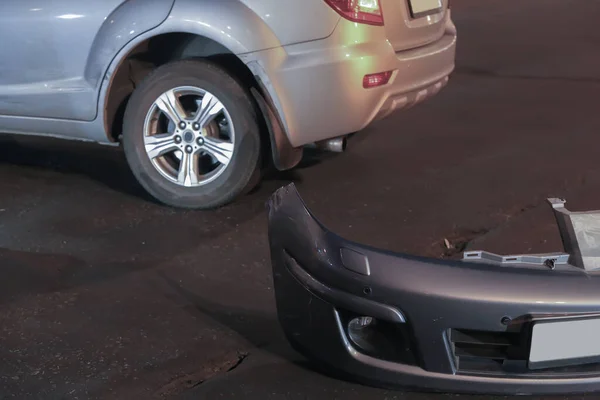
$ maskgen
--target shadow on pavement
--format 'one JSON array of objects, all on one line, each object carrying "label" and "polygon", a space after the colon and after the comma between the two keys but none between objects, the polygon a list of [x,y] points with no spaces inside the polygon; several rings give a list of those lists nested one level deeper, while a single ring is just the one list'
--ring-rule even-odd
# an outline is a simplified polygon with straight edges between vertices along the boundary
[{"label": "shadow on pavement", "polygon": [[162,270],[158,273],[164,281],[178,294],[193,306],[193,313],[199,312],[210,317],[220,324],[225,326],[236,332],[255,347],[268,350],[285,357],[290,352],[281,352],[278,343],[286,343],[283,333],[280,329],[278,322],[275,316],[260,312],[238,308],[232,308],[203,297],[202,295],[183,286],[168,276]]},{"label": "shadow on pavement", "polygon": [[[123,153],[120,148],[108,147],[102,147],[96,144],[47,138],[29,137],[14,137],[10,135],[0,136],[0,163],[44,169],[60,173],[79,175],[84,175],[118,192],[143,199],[150,202],[157,203],[138,183],[129,168]],[[262,182],[249,193],[259,192],[264,186],[269,190],[275,190],[278,184],[282,185],[291,182],[301,183],[301,178],[297,170],[313,167],[337,155],[332,153],[325,153],[313,150],[308,150],[300,164],[294,170],[278,171],[273,168],[268,168],[265,172]]]},{"label": "shadow on pavement", "polygon": [[[266,358],[270,364],[264,368],[274,368],[272,372],[266,375],[274,380],[268,382],[272,388],[276,387],[275,382],[287,374],[290,368],[296,371],[303,371],[303,375],[321,374],[320,379],[332,379],[349,384],[354,384],[348,377],[329,367],[308,360],[295,351],[287,341],[278,323],[276,316],[236,307],[229,307],[208,299],[199,294],[188,289],[169,277],[162,271],[158,274],[176,293],[190,303],[190,311],[193,315],[198,312],[213,319],[218,323],[234,331],[252,344],[253,348],[248,356],[249,364],[256,364],[256,355],[260,358],[259,364],[263,363]],[[285,364],[285,371],[280,371],[272,365],[274,359],[276,364]],[[256,374],[259,369],[251,373]]]},{"label": "shadow on pavement", "polygon": [[40,168],[60,173],[84,175],[116,191],[148,200],[152,200],[137,182],[127,166],[126,161],[120,149],[100,146],[93,144],[54,139],[26,137],[15,138],[8,136],[0,138],[0,163],[10,164],[28,167]]},{"label": "shadow on pavement", "polygon": [[0,264],[2,271],[2,279],[0,279],[0,305],[13,300],[17,297],[31,293],[39,293],[63,290],[67,286],[69,278],[75,271],[85,267],[85,262],[75,257],[62,254],[48,254],[17,251],[0,248]]}]

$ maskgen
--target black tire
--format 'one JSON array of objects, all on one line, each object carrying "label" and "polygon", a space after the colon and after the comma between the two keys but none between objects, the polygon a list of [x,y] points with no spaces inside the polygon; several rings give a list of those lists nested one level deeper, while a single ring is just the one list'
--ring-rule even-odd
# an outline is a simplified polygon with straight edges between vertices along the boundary
[{"label": "black tire", "polygon": [[[258,118],[254,104],[248,92],[242,85],[216,64],[203,60],[184,60],[174,62],[161,66],[143,80],[134,92],[129,101],[125,112],[123,128],[123,146],[127,160],[133,173],[141,185],[155,198],[162,203],[179,208],[200,209],[211,209],[230,203],[240,195],[250,190],[249,185],[256,185],[260,171],[261,143]],[[183,86],[192,86],[204,89],[217,97],[229,112],[235,129],[235,139],[233,156],[224,172],[213,181],[197,187],[184,187],[170,181],[160,174],[155,168],[147,155],[144,145],[144,124],[146,116],[155,101],[166,91]]]}]

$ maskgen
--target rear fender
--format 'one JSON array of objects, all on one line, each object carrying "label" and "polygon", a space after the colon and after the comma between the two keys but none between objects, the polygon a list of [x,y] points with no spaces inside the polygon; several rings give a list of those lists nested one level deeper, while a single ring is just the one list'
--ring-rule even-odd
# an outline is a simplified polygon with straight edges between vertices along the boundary
[{"label": "rear fender", "polygon": [[256,13],[239,1],[183,0],[176,0],[168,19],[160,27],[160,33],[177,32],[183,32],[201,35],[221,44],[235,54],[242,54],[277,47],[282,45],[273,32]]},{"label": "rear fender", "polygon": [[95,38],[89,54],[85,72],[85,79],[92,86],[97,88],[103,76],[121,49],[133,42],[138,43],[137,38],[143,37],[143,34],[158,26],[167,18],[175,0],[129,0],[124,2],[107,17],[97,34]]}]

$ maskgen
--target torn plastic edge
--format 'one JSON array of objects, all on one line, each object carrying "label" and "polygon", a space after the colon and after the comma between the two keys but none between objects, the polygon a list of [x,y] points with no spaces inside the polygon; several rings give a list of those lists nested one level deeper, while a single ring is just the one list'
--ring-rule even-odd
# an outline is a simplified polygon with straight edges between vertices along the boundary
[{"label": "torn plastic edge", "polygon": [[592,271],[600,269],[600,211],[572,212],[565,208],[566,200],[557,198],[546,199],[553,209],[565,251],[556,253],[521,255],[500,255],[484,251],[469,251],[463,253],[463,261],[471,262],[475,261],[499,265],[523,264],[528,265],[544,265],[552,269],[560,265],[571,265],[586,271]]}]

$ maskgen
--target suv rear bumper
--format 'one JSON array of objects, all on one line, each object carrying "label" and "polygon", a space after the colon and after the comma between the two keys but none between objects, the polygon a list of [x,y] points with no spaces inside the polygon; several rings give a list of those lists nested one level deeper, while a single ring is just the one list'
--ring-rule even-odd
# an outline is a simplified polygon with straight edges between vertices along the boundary
[{"label": "suv rear bumper", "polygon": [[[446,17],[446,28],[437,40],[421,47],[396,53],[387,39],[383,28],[357,24],[341,19],[334,33],[326,39],[266,50],[248,55],[245,59],[255,74],[262,75],[261,80],[269,83],[268,87],[284,122],[291,144],[296,147],[310,143],[359,131],[374,121],[388,115],[395,110],[409,107],[437,93],[448,81],[448,76],[454,68],[456,40],[456,31],[448,11]],[[363,76],[386,71],[395,71],[388,85],[369,89],[363,89]],[[251,61],[258,61],[261,71],[257,71],[256,64]]]},{"label": "suv rear bumper", "polygon": [[[279,320],[290,342],[304,355],[361,383],[385,387],[418,387],[437,391],[509,394],[549,394],[583,392],[600,390],[600,364],[575,365],[561,368],[531,369],[528,363],[532,324],[541,320],[600,316],[600,275],[566,264],[551,269],[543,266],[499,266],[487,264],[437,260],[391,253],[344,240],[321,225],[306,208],[294,187],[290,185],[276,192],[270,202],[269,231],[276,298]],[[507,337],[512,344],[501,367],[493,370],[484,358],[481,369],[477,360],[462,361],[459,351],[465,333],[474,337]],[[382,336],[363,349],[350,336],[348,321],[359,316],[369,316],[386,328]],[[484,340],[475,345],[486,346]]]}]

